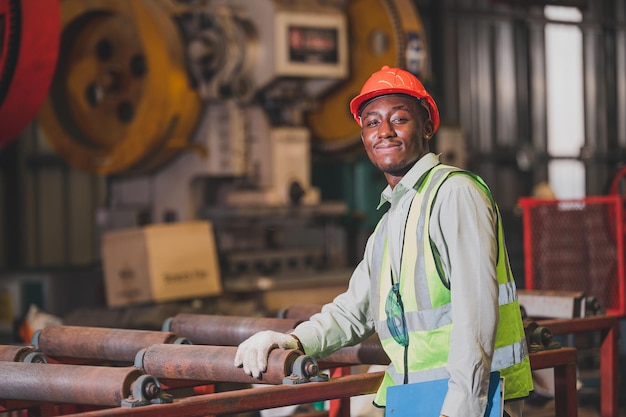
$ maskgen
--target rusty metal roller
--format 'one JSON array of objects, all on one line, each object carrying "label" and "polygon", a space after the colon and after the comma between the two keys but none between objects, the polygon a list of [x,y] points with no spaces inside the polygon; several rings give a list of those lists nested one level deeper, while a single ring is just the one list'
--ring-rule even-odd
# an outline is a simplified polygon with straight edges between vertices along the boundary
[{"label": "rusty metal roller", "polygon": [[[134,367],[110,367],[60,364],[43,364],[12,362],[0,362],[0,399],[6,399],[109,406],[117,406],[124,405],[124,401],[134,402],[136,394],[144,397],[140,400],[146,402],[170,402],[168,398],[162,395],[160,384],[154,377],[144,374],[141,370]],[[134,398],[129,398],[132,392]]]},{"label": "rusty metal roller", "polygon": [[135,362],[135,366],[158,378],[177,379],[218,382],[258,383],[275,385],[285,383],[293,374],[308,380],[320,378],[318,364],[311,358],[296,350],[273,349],[269,354],[267,372],[263,373],[261,379],[252,377],[233,365],[237,348],[232,346],[182,345],[153,345],[138,353]]},{"label": "rusty metal roller", "polygon": [[322,304],[297,304],[284,309],[280,312],[279,316],[288,319],[295,319],[308,320],[313,315],[320,312],[323,306]]},{"label": "rusty metal roller", "polygon": [[[337,365],[340,364],[348,365],[355,364],[373,364],[388,365],[390,361],[389,357],[383,349],[378,335],[376,334],[356,345],[344,347],[338,350],[326,357],[319,359],[320,363]],[[322,304],[301,304],[290,306],[282,311],[281,315],[286,318],[307,320],[313,315],[320,312],[322,308]]]},{"label": "rusty metal roller", "polygon": [[378,334],[374,334],[367,339],[356,345],[352,346],[344,347],[323,358],[319,358],[319,361],[323,366],[332,364],[335,365],[355,365],[359,364],[380,365],[389,365],[390,359],[382,347]]},{"label": "rusty metal roller", "polygon": [[41,352],[37,352],[33,346],[11,345],[0,345],[0,361],[5,362],[21,362],[42,363],[46,363],[47,361],[46,357]]},{"label": "rusty metal roller", "polygon": [[297,319],[267,318],[211,315],[195,314],[179,314],[166,320],[163,325],[163,330],[172,332],[182,337],[188,338],[193,344],[198,344],[220,346],[236,346],[252,335],[263,330],[272,330],[280,332],[287,332],[295,328],[302,321]]},{"label": "rusty metal roller", "polygon": [[46,355],[52,358],[69,358],[96,359],[106,361],[116,361],[132,363],[140,350],[154,344],[177,344],[190,343],[187,339],[181,338],[170,332],[166,332],[143,330],[119,329],[74,326],[48,326],[36,332],[31,343]]},{"label": "rusty metal roller", "polygon": [[38,117],[44,135],[56,152],[76,168],[104,175],[146,173],[155,169],[189,147],[192,134],[200,115],[201,99],[191,85],[187,70],[183,36],[176,23],[173,9],[167,1],[142,0],[63,0],[62,5],[62,27],[59,60],[49,92]]}]

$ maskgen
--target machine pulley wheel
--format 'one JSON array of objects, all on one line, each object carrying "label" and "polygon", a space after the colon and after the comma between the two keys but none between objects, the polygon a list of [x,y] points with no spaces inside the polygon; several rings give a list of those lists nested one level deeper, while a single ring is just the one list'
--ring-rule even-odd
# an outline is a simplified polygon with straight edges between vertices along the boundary
[{"label": "machine pulley wheel", "polygon": [[61,27],[61,8],[58,1],[42,0],[0,0],[0,127],[0,149],[15,139],[35,116],[46,96],[56,65]]},{"label": "machine pulley wheel", "polygon": [[100,174],[144,173],[160,166],[186,147],[199,117],[201,101],[198,94],[191,88],[185,65],[184,42],[165,1],[145,0],[62,0],[62,28],[59,62],[49,94],[39,115],[42,130],[54,149],[74,167]]},{"label": "machine pulley wheel", "polygon": [[308,114],[307,125],[312,132],[314,150],[323,153],[337,153],[346,151],[360,143],[360,128],[355,122],[349,110],[349,103],[360,91],[361,87],[371,74],[385,65],[402,67],[418,75],[423,79],[426,75],[426,47],[425,32],[419,14],[412,0],[349,0],[347,7],[348,25],[350,29],[350,72],[349,79],[340,85],[322,99],[319,107]]}]

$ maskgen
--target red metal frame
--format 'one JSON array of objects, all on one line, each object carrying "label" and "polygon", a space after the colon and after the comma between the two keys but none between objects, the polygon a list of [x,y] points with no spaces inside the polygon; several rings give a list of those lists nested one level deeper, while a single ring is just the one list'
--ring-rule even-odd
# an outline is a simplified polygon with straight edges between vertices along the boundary
[{"label": "red metal frame", "polygon": [[552,334],[559,335],[600,331],[601,335],[600,356],[600,417],[619,417],[619,349],[618,342],[620,338],[620,316],[595,316],[576,319],[558,319],[537,321],[538,325],[548,328]]},{"label": "red metal frame", "polygon": [[620,182],[624,179],[626,179],[626,166],[623,166],[618,170],[611,183],[609,191],[610,194],[619,195],[620,193]]},{"label": "red metal frame", "polygon": [[519,199],[518,204],[523,210],[523,243],[525,258],[524,262],[525,276],[525,289],[535,289],[533,249],[532,221],[531,209],[541,206],[556,205],[577,205],[600,204],[608,206],[615,210],[615,217],[610,219],[615,229],[616,260],[617,274],[617,288],[619,300],[617,308],[606,306],[606,313],[612,315],[626,315],[626,256],[624,240],[625,238],[625,224],[624,209],[626,202],[626,198],[619,195],[610,195],[606,196],[592,196],[581,199],[553,200],[538,199],[529,197]]}]

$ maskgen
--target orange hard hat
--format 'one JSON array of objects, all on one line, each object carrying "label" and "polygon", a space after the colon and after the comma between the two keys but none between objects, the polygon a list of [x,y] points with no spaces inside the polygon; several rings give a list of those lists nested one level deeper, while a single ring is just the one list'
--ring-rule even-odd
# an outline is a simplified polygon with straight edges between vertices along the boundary
[{"label": "orange hard hat", "polygon": [[398,68],[392,68],[388,66],[384,66],[378,71],[374,72],[364,84],[359,95],[352,99],[350,103],[350,111],[357,122],[360,126],[360,112],[365,103],[376,97],[392,94],[405,94],[426,101],[430,117],[434,125],[434,133],[438,129],[440,122],[439,114],[437,106],[434,100],[417,77],[408,71]]}]

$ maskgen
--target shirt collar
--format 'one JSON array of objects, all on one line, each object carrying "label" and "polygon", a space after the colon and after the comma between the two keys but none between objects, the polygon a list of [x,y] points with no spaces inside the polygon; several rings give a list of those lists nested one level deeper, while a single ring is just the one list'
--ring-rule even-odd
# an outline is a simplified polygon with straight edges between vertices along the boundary
[{"label": "shirt collar", "polygon": [[389,185],[382,191],[377,209],[378,210],[387,202],[391,202],[394,195],[404,195],[408,190],[413,189],[415,185],[422,176],[425,173],[439,163],[439,156],[431,152],[426,154],[416,162],[412,168],[408,171],[397,185],[392,189]]}]

